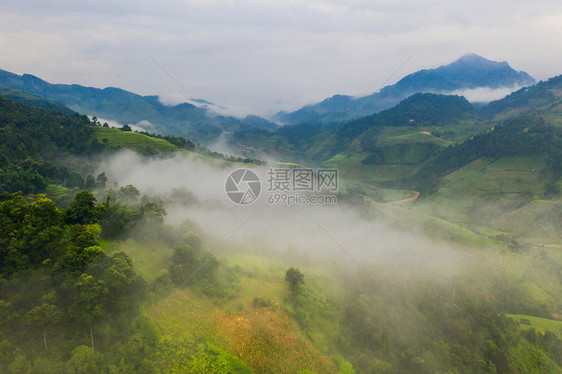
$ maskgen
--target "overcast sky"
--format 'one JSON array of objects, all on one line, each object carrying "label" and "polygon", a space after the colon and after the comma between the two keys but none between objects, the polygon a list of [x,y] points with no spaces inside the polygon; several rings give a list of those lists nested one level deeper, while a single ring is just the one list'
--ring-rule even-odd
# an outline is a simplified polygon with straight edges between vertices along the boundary
[{"label": "overcast sky", "polygon": [[539,80],[562,74],[562,1],[474,0],[468,1],[434,0],[399,1],[385,0],[191,0],[150,1],[88,0],[47,1],[3,0],[0,5],[0,68],[19,74],[30,73],[53,83],[74,83],[102,88],[110,86],[118,87],[144,95],[158,94],[168,102],[180,101],[186,96],[172,79],[152,60],[151,55],[192,95],[238,111],[265,115],[281,109],[293,110],[305,104],[316,102],[337,93],[355,95],[373,93],[408,57],[413,57],[388,83],[393,83],[408,73],[449,63],[467,52],[477,53],[489,59],[509,62],[514,69],[526,71]]}]

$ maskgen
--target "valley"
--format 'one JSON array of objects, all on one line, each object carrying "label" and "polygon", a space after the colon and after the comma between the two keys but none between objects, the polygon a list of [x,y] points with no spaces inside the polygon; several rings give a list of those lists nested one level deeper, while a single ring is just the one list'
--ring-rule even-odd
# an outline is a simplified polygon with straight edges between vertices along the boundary
[{"label": "valley", "polygon": [[[474,60],[509,72],[513,82],[530,85],[490,104],[473,105],[461,96],[444,94],[440,91],[472,87],[470,82],[426,92],[436,72],[449,71],[460,64],[408,76],[401,83],[375,94],[379,98],[422,76],[419,92],[406,95],[384,109],[340,97],[332,100],[367,111],[333,115],[324,104],[313,107],[322,120],[306,120],[281,126],[258,118],[215,117],[230,133],[219,143],[219,130],[204,109],[191,104],[163,108],[154,97],[136,95],[119,89],[100,90],[70,85],[51,85],[30,75],[15,76],[3,71],[0,105],[0,372],[14,373],[374,373],[560,373],[562,369],[562,199],[562,117],[560,76],[536,84],[526,73],[512,71],[506,63],[486,63],[471,55],[458,61],[462,65]],[[274,168],[283,171],[337,169],[338,189],[311,191],[337,196],[337,205],[268,205],[268,181]],[[261,190],[251,204],[234,204],[227,195],[227,179],[236,169],[247,169],[259,176]],[[130,125],[146,120],[149,112],[162,121],[150,131],[133,132]],[[123,121],[123,128],[112,128],[91,115]]]}]

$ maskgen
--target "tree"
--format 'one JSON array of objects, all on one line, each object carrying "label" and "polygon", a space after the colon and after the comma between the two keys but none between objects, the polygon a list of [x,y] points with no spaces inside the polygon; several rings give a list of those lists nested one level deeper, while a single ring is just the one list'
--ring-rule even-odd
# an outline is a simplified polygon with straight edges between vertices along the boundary
[{"label": "tree", "polygon": [[46,352],[48,350],[47,339],[47,328],[55,324],[62,318],[62,314],[56,306],[48,303],[45,303],[40,306],[36,307],[31,310],[25,315],[25,319],[27,323],[31,325],[43,329],[43,338]]},{"label": "tree", "polygon": [[89,190],[95,189],[96,185],[96,181],[94,177],[92,175],[88,175],[85,182],[85,188]]},{"label": "tree", "polygon": [[286,271],[285,281],[289,282],[289,287],[291,291],[295,294],[300,292],[302,285],[304,285],[304,275],[297,269],[292,267]]},{"label": "tree", "polygon": [[166,210],[163,208],[162,204],[155,202],[149,202],[140,209],[140,211],[145,221],[149,223],[163,223],[164,219],[167,214]]},{"label": "tree", "polygon": [[172,280],[177,286],[185,286],[189,279],[190,274],[194,271],[197,262],[197,258],[195,253],[193,249],[188,245],[182,245],[174,248],[174,252],[172,258],[172,263],[169,268],[169,272]]},{"label": "tree", "polygon": [[139,298],[145,290],[145,282],[134,270],[131,258],[124,252],[117,252],[108,257],[104,258],[99,270],[94,266],[92,271],[99,272],[99,276],[103,281],[108,291],[108,309],[112,314],[121,313],[126,313],[133,309],[137,304]]},{"label": "tree", "polygon": [[103,189],[105,188],[107,180],[107,176],[106,176],[105,172],[103,172],[99,174],[98,175],[96,178],[96,182],[98,186],[99,187]]},{"label": "tree", "polygon": [[102,213],[100,208],[97,204],[97,201],[90,191],[85,190],[77,193],[75,198],[65,212],[65,221],[69,224],[90,224],[99,222]]},{"label": "tree", "polygon": [[134,224],[140,220],[141,216],[140,212],[119,204],[110,205],[108,200],[104,205],[102,218],[100,222],[102,229],[102,235],[106,238],[115,238],[128,232],[134,225]]},{"label": "tree", "polygon": [[25,241],[23,238],[22,226],[28,211],[28,205],[24,198],[18,193],[16,194],[4,194],[0,195],[0,266],[3,272],[12,273],[27,265],[29,258],[25,253]]},{"label": "tree", "polygon": [[65,183],[67,187],[72,187],[83,188],[85,182],[82,176],[78,173],[74,171],[72,171],[68,176],[66,183]]},{"label": "tree", "polygon": [[74,300],[69,309],[71,316],[78,321],[89,325],[91,344],[92,351],[94,349],[94,342],[92,324],[97,320],[104,315],[105,311],[108,291],[103,281],[97,279],[90,275],[83,273],[74,285],[76,294]]},{"label": "tree", "polygon": [[72,355],[69,361],[67,361],[67,369],[69,373],[78,374],[98,373],[103,371],[101,365],[101,358],[98,353],[95,352],[93,348],[90,348],[84,345],[82,345],[77,347],[72,351]]},{"label": "tree", "polygon": [[99,224],[89,224],[87,225],[73,225],[70,230],[70,241],[72,245],[76,248],[81,249],[88,247],[95,246],[99,246],[100,244],[98,240],[101,232],[101,228]]},{"label": "tree", "polygon": [[41,198],[29,205],[21,229],[25,239],[25,251],[32,263],[38,264],[48,259],[55,260],[59,257],[62,245],[61,244],[63,234],[63,230],[61,226],[61,213],[56,206],[54,202],[46,198]]},{"label": "tree", "polygon": [[135,187],[132,185],[126,185],[128,186],[121,187],[119,190],[118,195],[120,201],[121,199],[124,203],[128,204],[131,204],[136,203],[140,194],[139,190]]}]

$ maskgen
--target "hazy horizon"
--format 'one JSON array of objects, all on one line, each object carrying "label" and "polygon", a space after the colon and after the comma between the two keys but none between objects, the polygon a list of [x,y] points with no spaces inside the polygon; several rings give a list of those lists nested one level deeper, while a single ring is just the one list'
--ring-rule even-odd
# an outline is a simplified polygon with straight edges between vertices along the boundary
[{"label": "hazy horizon", "polygon": [[19,74],[32,74],[52,83],[77,84],[102,88],[117,87],[143,95],[159,95],[165,103],[184,101],[187,95],[157,64],[162,65],[193,97],[205,99],[238,114],[251,113],[266,116],[281,110],[293,110],[337,94],[357,96],[373,93],[410,57],[408,61],[385,85],[392,84],[407,74],[426,68],[433,68],[450,63],[466,53],[475,53],[493,61],[507,61],[513,69],[525,71],[539,81],[558,75],[562,51],[552,46],[562,45],[562,3],[550,1],[535,3],[514,2],[450,4],[444,1],[409,4],[405,2],[321,0],[303,3],[297,2],[224,1],[202,2],[191,0],[170,2],[157,7],[149,2],[81,2],[77,4],[60,1],[9,1],[0,5],[3,30],[0,34],[0,45],[4,53],[0,61],[0,68]]}]

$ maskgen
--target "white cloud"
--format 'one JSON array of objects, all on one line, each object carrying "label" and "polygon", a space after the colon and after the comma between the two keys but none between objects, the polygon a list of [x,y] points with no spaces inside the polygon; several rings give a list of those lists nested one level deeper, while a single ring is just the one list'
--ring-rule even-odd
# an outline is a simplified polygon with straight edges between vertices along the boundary
[{"label": "white cloud", "polygon": [[454,3],[443,0],[406,1],[328,0],[301,1],[291,0],[204,0],[172,1],[158,4],[147,1],[23,1],[6,1],[0,5],[0,21],[3,26],[0,36],[0,68],[19,73],[30,73],[55,83],[77,83],[95,87],[118,86],[144,95],[155,94],[163,97],[177,91],[177,85],[148,56],[153,56],[193,95],[227,107],[236,107],[239,112],[268,113],[281,109],[293,109],[338,93],[373,92],[410,54],[415,56],[389,83],[393,83],[403,75],[421,69],[445,64],[468,52],[474,52],[494,60],[507,60],[516,70],[525,70],[539,80],[560,74],[561,49],[554,46],[562,45],[562,2],[549,0],[536,2],[510,1],[486,2],[482,0]]},{"label": "white cloud", "polygon": [[468,101],[476,103],[485,103],[500,99],[521,88],[522,87],[507,87],[499,88],[495,89],[487,87],[481,87],[479,88],[469,89],[447,92],[447,94],[455,95],[464,96]]}]

